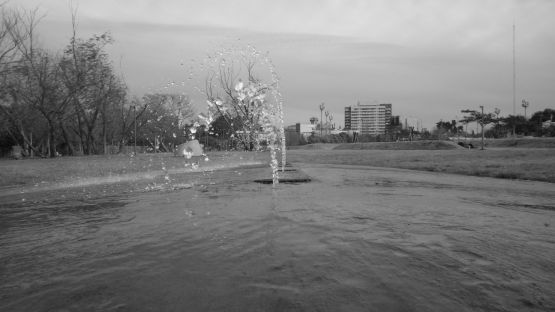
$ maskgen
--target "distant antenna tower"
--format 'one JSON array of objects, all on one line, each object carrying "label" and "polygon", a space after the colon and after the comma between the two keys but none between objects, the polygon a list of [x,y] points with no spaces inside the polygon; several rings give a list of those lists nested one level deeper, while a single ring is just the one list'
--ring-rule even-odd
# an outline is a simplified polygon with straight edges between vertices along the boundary
[{"label": "distant antenna tower", "polygon": [[[513,22],[513,116],[517,117],[516,116],[516,65],[515,46],[515,31],[516,25],[515,27],[515,22]],[[516,134],[516,124],[513,124],[513,136],[517,135]]]}]

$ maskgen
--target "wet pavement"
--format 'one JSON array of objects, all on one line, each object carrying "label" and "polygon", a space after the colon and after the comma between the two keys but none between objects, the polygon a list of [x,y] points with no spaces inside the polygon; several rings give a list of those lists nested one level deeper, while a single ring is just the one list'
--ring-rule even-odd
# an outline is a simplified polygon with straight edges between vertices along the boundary
[{"label": "wet pavement", "polygon": [[273,186],[253,182],[265,173],[268,168],[255,167],[173,175],[171,183],[133,182],[91,185],[29,193],[0,193],[0,311],[551,311],[555,310],[555,197],[553,184],[537,182],[504,180],[405,170],[335,165],[293,164],[311,178],[311,182]]}]

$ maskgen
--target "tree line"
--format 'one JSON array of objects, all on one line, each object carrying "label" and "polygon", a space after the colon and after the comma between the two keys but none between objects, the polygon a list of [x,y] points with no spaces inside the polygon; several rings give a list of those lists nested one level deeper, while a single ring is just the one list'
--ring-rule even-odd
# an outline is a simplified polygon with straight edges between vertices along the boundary
[{"label": "tree line", "polygon": [[[500,116],[500,110],[496,109],[491,113],[468,109],[460,111],[466,115],[460,120],[444,121],[440,120],[436,125],[438,133],[446,135],[454,135],[469,134],[467,127],[469,123],[475,123],[481,127],[489,127],[484,130],[484,136],[492,138],[502,138],[517,135],[543,137],[555,137],[555,123],[548,123],[555,120],[555,109],[546,108],[542,111],[538,111],[532,114],[530,118],[520,115],[516,115]],[[477,134],[472,130],[472,134]]]},{"label": "tree line", "polygon": [[41,17],[37,9],[27,10],[13,9],[2,3],[0,9],[0,144],[3,154],[13,146],[21,146],[23,154],[47,157],[54,157],[61,154],[76,155],[106,154],[112,152],[121,152],[125,146],[134,143],[156,149],[170,150],[188,135],[188,124],[192,123],[194,112],[187,96],[175,94],[147,94],[140,98],[129,96],[127,86],[122,76],[117,73],[106,49],[114,40],[109,32],[87,38],[77,37],[76,14],[71,15],[72,36],[67,45],[56,51],[49,50],[37,44],[37,30]]}]

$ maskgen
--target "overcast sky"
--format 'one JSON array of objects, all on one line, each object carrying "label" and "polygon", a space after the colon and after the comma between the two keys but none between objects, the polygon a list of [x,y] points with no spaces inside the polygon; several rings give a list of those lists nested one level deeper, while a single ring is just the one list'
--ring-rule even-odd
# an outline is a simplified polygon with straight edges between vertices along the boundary
[{"label": "overcast sky", "polygon": [[[320,117],[319,103],[324,102],[338,126],[344,124],[344,107],[361,102],[393,103],[393,114],[421,119],[424,126],[430,128],[440,119],[449,120],[463,117],[459,110],[484,106],[487,112],[499,107],[502,115],[513,114],[513,23],[516,24],[516,112],[523,115],[522,98],[530,102],[529,113],[555,106],[555,1],[463,0],[459,1],[423,0],[342,1],[320,0],[157,0],[76,0],[71,3],[78,11],[78,36],[84,37],[109,31],[116,41],[109,50],[117,69],[122,72],[132,94],[139,96],[150,91],[163,91],[168,82],[186,80],[188,65],[225,46],[251,45],[263,52],[268,52],[281,79],[286,124],[305,122],[312,116]],[[39,25],[40,42],[49,49],[61,49],[68,43],[71,33],[71,17],[70,2],[63,0],[11,0],[8,5],[29,8],[37,7],[44,16]],[[201,101],[196,101],[199,111],[203,109]],[[179,90],[189,94],[194,90]]]}]

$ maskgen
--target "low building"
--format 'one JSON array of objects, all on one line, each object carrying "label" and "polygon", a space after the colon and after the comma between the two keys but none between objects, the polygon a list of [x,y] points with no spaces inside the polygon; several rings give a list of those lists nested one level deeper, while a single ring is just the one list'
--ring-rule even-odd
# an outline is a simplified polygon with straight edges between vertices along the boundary
[{"label": "low building", "polygon": [[296,124],[285,127],[285,132],[286,144],[289,146],[295,145],[306,144],[307,138],[315,133],[316,125],[312,124],[306,124],[296,123]]},{"label": "low building", "polygon": [[411,129],[414,131],[421,132],[422,128],[422,122],[421,120],[417,118],[404,116],[400,116],[399,119],[400,124],[401,122],[402,128],[407,130]]},{"label": "low building", "polygon": [[297,123],[293,125],[287,126],[285,130],[289,132],[294,132],[306,138],[314,133],[316,129],[316,125],[314,124],[309,124]]},{"label": "low building", "polygon": [[316,125],[314,124],[304,124],[298,123],[294,126],[296,126],[296,131],[302,135],[306,137],[310,136],[311,135],[314,133],[316,129]]}]

